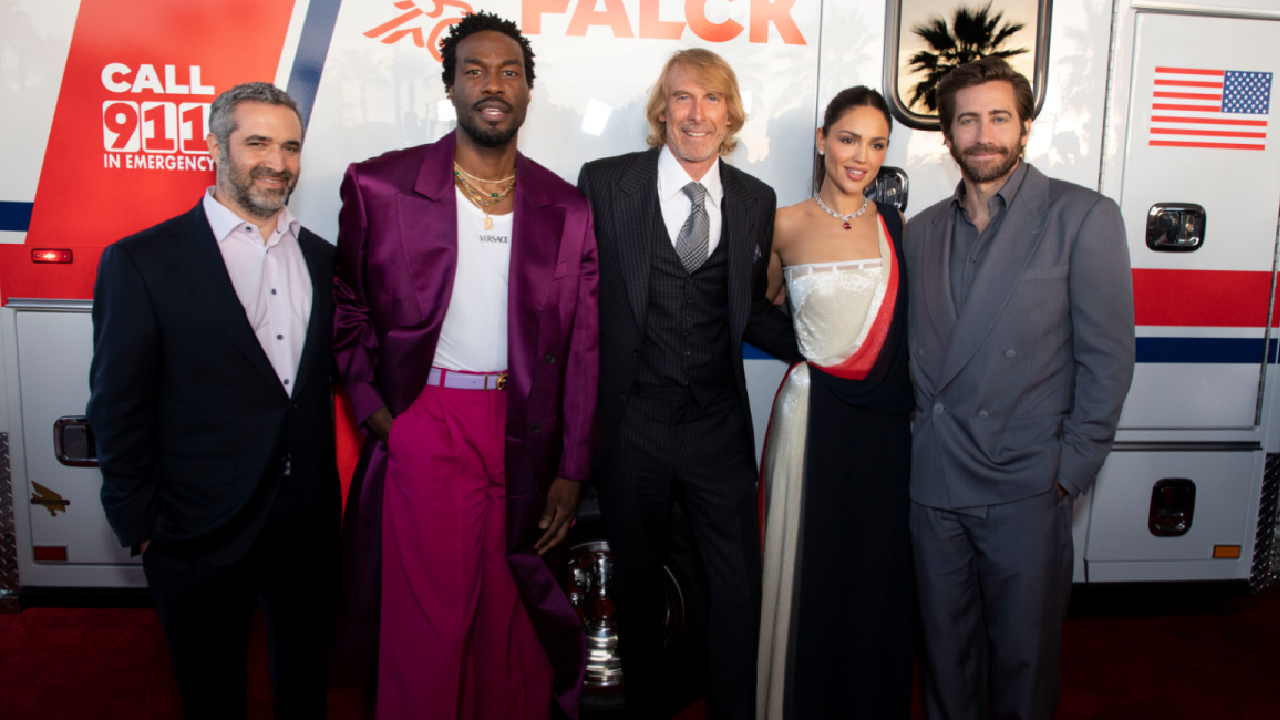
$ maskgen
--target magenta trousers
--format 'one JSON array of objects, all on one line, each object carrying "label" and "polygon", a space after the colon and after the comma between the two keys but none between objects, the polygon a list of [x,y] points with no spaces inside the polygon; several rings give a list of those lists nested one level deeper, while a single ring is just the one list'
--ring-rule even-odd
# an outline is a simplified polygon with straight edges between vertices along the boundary
[{"label": "magenta trousers", "polygon": [[546,720],[551,713],[553,672],[521,601],[505,558],[505,391],[463,390],[427,386],[409,409],[395,419],[390,435],[383,507],[382,552],[382,588],[377,719]]}]

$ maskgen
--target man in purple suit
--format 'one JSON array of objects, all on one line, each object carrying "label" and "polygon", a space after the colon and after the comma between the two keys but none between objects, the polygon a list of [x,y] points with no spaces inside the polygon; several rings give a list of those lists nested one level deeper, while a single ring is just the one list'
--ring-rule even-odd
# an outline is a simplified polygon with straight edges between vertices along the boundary
[{"label": "man in purple suit", "polygon": [[596,247],[588,203],[572,186],[517,152],[516,135],[524,120],[534,76],[533,51],[514,23],[480,12],[465,17],[442,43],[443,80],[457,113],[458,129],[438,142],[389,153],[350,167],[344,179],[335,283],[335,354],[357,419],[368,436],[353,486],[348,531],[363,540],[356,555],[369,576],[371,549],[380,539],[380,622],[377,683],[377,717],[548,718],[554,701],[567,716],[575,718],[586,659],[582,625],[566,597],[546,553],[562,541],[576,514],[580,482],[589,476],[589,443],[596,395],[598,330]]}]

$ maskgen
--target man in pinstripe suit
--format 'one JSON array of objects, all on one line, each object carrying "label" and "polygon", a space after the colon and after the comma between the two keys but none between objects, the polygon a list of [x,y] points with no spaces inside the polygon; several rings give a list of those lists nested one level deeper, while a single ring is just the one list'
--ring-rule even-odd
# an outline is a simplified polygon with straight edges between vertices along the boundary
[{"label": "man in pinstripe suit", "polygon": [[629,705],[639,717],[669,717],[675,709],[665,696],[662,675],[663,569],[673,501],[681,501],[705,565],[710,593],[708,710],[711,718],[752,718],[760,600],[760,537],[756,495],[757,466],[742,361],[744,339],[783,359],[799,360],[789,319],[764,298],[766,265],[770,259],[775,195],[763,182],[719,161],[733,149],[745,118],[734,72],[722,58],[707,50],[679,51],[668,61],[647,103],[651,150],[594,161],[583,167],[577,184],[590,201],[596,222],[600,276],[600,371],[598,409],[600,440],[595,471],[607,534],[616,564],[622,654]]}]

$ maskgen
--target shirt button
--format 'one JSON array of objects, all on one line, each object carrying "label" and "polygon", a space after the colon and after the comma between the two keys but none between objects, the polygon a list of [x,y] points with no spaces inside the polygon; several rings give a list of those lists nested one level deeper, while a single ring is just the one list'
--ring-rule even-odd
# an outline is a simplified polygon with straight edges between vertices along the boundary
[{"label": "shirt button", "polygon": [[277,334],[276,339],[279,340],[283,340],[283,335],[281,334]]},{"label": "shirt button", "polygon": [[532,433],[536,433],[540,431],[540,424],[537,422],[535,422],[530,424],[530,430]]},{"label": "shirt button", "polygon": [[290,380],[289,379],[285,379],[283,382],[284,385],[288,385],[290,384]]},{"label": "shirt button", "polygon": [[1007,349],[1004,353],[1004,357],[1011,359],[1015,357],[1017,353],[1014,349]]},{"label": "shirt button", "polygon": [[270,290],[270,294],[274,296],[277,295],[277,291],[274,287]]},{"label": "shirt button", "polygon": [[980,410],[977,415],[979,419],[987,419],[989,414],[987,410]]},{"label": "shirt button", "polygon": [[935,414],[939,414],[943,413],[945,409],[943,403],[935,403],[933,410]]},{"label": "shirt button", "polygon": [[923,357],[923,356],[925,352],[923,348],[918,348],[917,351],[917,356]]},{"label": "shirt button", "polygon": [[544,358],[544,361],[548,364],[553,364],[555,361],[555,357],[553,353],[547,353]]}]

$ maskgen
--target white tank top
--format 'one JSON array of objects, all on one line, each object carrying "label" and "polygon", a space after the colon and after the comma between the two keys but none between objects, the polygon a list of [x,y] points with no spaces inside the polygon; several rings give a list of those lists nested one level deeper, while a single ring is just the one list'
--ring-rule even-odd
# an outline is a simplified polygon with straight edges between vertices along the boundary
[{"label": "white tank top", "polygon": [[507,369],[508,274],[514,214],[492,215],[492,228],[485,229],[485,215],[455,186],[458,236],[457,266],[450,302],[442,327],[433,365],[447,369],[480,372],[502,371]]}]

